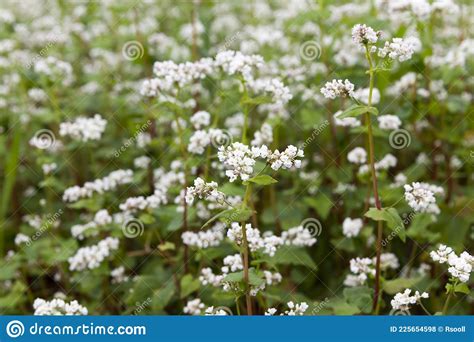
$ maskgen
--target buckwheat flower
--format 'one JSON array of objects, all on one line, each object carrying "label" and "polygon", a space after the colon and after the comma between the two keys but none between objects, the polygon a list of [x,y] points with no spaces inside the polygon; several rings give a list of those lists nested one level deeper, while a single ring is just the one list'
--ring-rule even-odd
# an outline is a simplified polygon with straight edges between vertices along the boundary
[{"label": "buckwheat flower", "polygon": [[348,153],[347,158],[349,162],[356,164],[362,164],[366,163],[367,159],[367,153],[364,148],[358,147],[356,147]]},{"label": "buckwheat flower", "polygon": [[52,163],[48,164],[44,164],[41,166],[43,171],[44,175],[48,175],[50,174],[57,169],[57,164],[55,163]]},{"label": "buckwheat flower", "polygon": [[[369,88],[361,88],[354,92],[353,97],[363,103],[367,105],[368,105],[369,100],[370,90]],[[373,105],[379,103],[380,99],[380,92],[377,88],[373,88],[372,90],[372,94],[371,103]]]},{"label": "buckwheat flower", "polygon": [[293,316],[300,315],[300,316],[304,315],[304,314],[309,307],[306,302],[296,303],[296,304],[291,301],[287,303],[287,305],[290,310],[285,311],[284,314],[289,316]]},{"label": "buckwheat flower", "polygon": [[134,167],[142,169],[147,169],[150,163],[151,163],[151,159],[147,156],[142,156],[134,159]]},{"label": "buckwheat flower", "polygon": [[205,309],[205,305],[199,298],[195,298],[197,299],[189,300],[186,305],[183,309],[183,313],[193,315],[201,315],[202,311]]},{"label": "buckwheat flower", "polygon": [[379,127],[383,130],[394,130],[399,129],[402,123],[400,119],[395,115],[383,115],[377,117],[378,123],[379,123]]},{"label": "buckwheat flower", "polygon": [[352,38],[353,40],[359,47],[363,47],[367,44],[372,44],[376,43],[380,34],[380,33],[375,31],[370,27],[364,24],[356,24],[352,29]]},{"label": "buckwheat flower", "polygon": [[452,248],[442,244],[440,244],[438,248],[438,250],[430,252],[430,255],[434,262],[435,261],[441,263],[439,264],[447,263],[449,259],[450,255],[454,254],[454,252]]},{"label": "buckwheat flower", "polygon": [[382,159],[375,163],[375,165],[374,165],[376,170],[386,170],[397,165],[397,158],[391,154],[390,153],[386,155],[382,158]]},{"label": "buckwheat flower", "polygon": [[136,135],[136,143],[137,147],[142,148],[144,148],[150,144],[152,139],[150,134],[145,132],[141,132]]},{"label": "buckwheat flower", "polygon": [[100,140],[101,137],[106,128],[107,122],[101,115],[95,114],[93,118],[80,117],[76,118],[73,122],[65,122],[60,124],[60,128],[59,133],[62,136],[69,136],[76,140],[86,142],[90,140]]},{"label": "buckwheat flower", "polygon": [[223,163],[224,167],[227,169],[225,173],[228,178],[229,176],[229,181],[233,182],[239,178],[243,181],[245,181],[249,179],[253,172],[253,168],[256,162],[255,158],[252,153],[248,146],[238,142],[236,142],[226,147],[220,145],[218,152],[218,157],[219,161]]},{"label": "buckwheat flower", "polygon": [[87,269],[94,269],[100,266],[100,265],[106,258],[110,256],[111,252],[118,249],[119,244],[119,240],[117,238],[107,237],[106,239],[102,240],[96,245],[89,246],[80,248],[76,253],[76,254],[68,259],[70,271],[81,271]]},{"label": "buckwheat flower", "polygon": [[304,151],[290,144],[281,154],[278,150],[276,150],[268,156],[267,160],[273,170],[278,170],[281,168],[285,169],[289,169],[293,167],[297,168],[301,168],[301,160],[295,159],[304,157]]},{"label": "buckwheat flower", "polygon": [[[255,252],[260,249],[264,247],[264,243],[261,237],[260,232],[257,228],[253,228],[250,223],[245,225],[246,232],[248,244],[250,251]],[[240,246],[242,243],[242,228],[240,224],[236,222],[233,222],[227,232],[227,238],[235,243]]]},{"label": "buckwheat flower", "polygon": [[205,310],[205,315],[208,316],[226,316],[230,314],[224,310],[219,308],[214,308],[212,305]]},{"label": "buckwheat flower", "polygon": [[321,92],[325,98],[334,99],[337,97],[354,97],[354,86],[347,78],[344,82],[341,80],[337,80],[335,79],[330,82],[327,82],[323,88],[321,88]]},{"label": "buckwheat flower", "polygon": [[409,310],[410,306],[411,305],[415,304],[421,300],[423,298],[429,298],[429,294],[425,292],[424,291],[421,295],[417,290],[413,296],[410,296],[412,290],[411,289],[407,289],[402,293],[397,293],[391,301],[392,308],[395,310],[400,310],[405,311]]},{"label": "buckwheat flower", "polygon": [[189,246],[196,247],[203,249],[220,245],[224,237],[224,224],[219,222],[215,224],[212,228],[206,231],[193,232],[191,231],[184,232],[181,236],[183,243]]},{"label": "buckwheat flower", "polygon": [[227,274],[231,272],[235,272],[239,271],[243,269],[242,256],[239,254],[234,254],[236,255],[231,255],[227,256],[223,259],[223,263],[224,265],[221,269],[223,274]]},{"label": "buckwheat flower", "polygon": [[460,256],[458,256],[453,253],[449,256],[448,262],[450,266],[448,269],[448,271],[453,277],[458,278],[460,282],[466,283],[469,281],[470,275],[473,269],[473,257],[466,252],[465,252]]},{"label": "buckwheat flower", "polygon": [[260,130],[256,131],[254,135],[254,139],[251,141],[251,145],[254,146],[260,146],[272,143],[273,141],[273,130],[271,125],[267,123],[264,123],[260,129]]},{"label": "buckwheat flower", "polygon": [[355,287],[363,285],[367,280],[367,275],[364,273],[362,273],[357,275],[351,274],[346,275],[346,277],[343,283],[345,286],[350,287]]},{"label": "buckwheat flower", "polygon": [[405,199],[410,207],[417,212],[435,212],[440,211],[435,209],[437,209],[436,203],[435,193],[441,194],[444,192],[442,188],[425,183],[414,182],[410,185],[404,185],[405,193]]},{"label": "buckwheat flower", "polygon": [[199,130],[194,132],[190,139],[188,147],[188,151],[194,154],[202,154],[205,152],[205,148],[211,143],[211,138],[207,131],[201,130]]},{"label": "buckwheat flower", "polygon": [[277,311],[277,309],[275,308],[269,308],[265,311],[264,315],[267,316],[274,316]]},{"label": "buckwheat flower", "polygon": [[216,287],[220,286],[222,281],[224,277],[223,275],[217,275],[213,273],[212,269],[208,267],[209,268],[203,268],[201,271],[201,275],[199,276],[199,280],[203,286],[210,285]]},{"label": "buckwheat flower", "polygon": [[411,59],[414,52],[414,47],[412,43],[401,38],[393,38],[391,42],[385,42],[384,48],[379,48],[378,52],[378,56],[384,58],[387,56],[393,60],[397,60],[401,62]]},{"label": "buckwheat flower", "polygon": [[68,315],[87,315],[88,311],[86,307],[82,306],[75,300],[68,303],[62,299],[56,298],[50,301],[47,301],[41,298],[36,298],[33,304],[33,308],[35,309],[34,315],[45,315],[49,316]]},{"label": "buckwheat flower", "polygon": [[125,270],[124,266],[119,266],[111,271],[110,275],[112,278],[112,283],[115,284],[123,283],[128,281],[129,279],[129,277],[125,274]]},{"label": "buckwheat flower", "polygon": [[192,124],[195,129],[200,129],[203,127],[209,126],[211,117],[209,113],[205,111],[199,111],[195,113],[194,113],[190,119],[190,120]]},{"label": "buckwheat flower", "polygon": [[[399,261],[396,255],[392,253],[382,253],[380,257],[380,264],[381,269],[385,270],[388,269],[397,269],[399,266]],[[372,260],[375,265],[376,262],[376,258],[372,258],[374,259]]]},{"label": "buckwheat flower", "polygon": [[358,258],[352,259],[350,261],[350,269],[352,273],[357,274],[375,275],[375,271],[373,262],[371,259],[367,258],[362,258],[356,257]]},{"label": "buckwheat flower", "polygon": [[43,89],[37,88],[32,88],[28,90],[28,97],[34,101],[39,103],[41,102],[45,102],[48,98],[47,94],[46,93]]},{"label": "buckwheat flower", "polygon": [[343,224],[343,233],[346,237],[350,238],[358,236],[359,233],[363,226],[363,222],[361,218],[352,219],[348,217],[344,219]]},{"label": "buckwheat flower", "polygon": [[28,244],[32,241],[30,241],[30,237],[22,233],[18,233],[15,237],[14,241],[15,245],[19,246],[24,243]]},{"label": "buckwheat flower", "polygon": [[286,231],[282,232],[281,237],[285,245],[291,245],[300,247],[309,246],[307,247],[314,245],[318,240],[314,237],[314,233],[309,229],[302,226],[298,226],[289,229]]},{"label": "buckwheat flower", "polygon": [[223,203],[225,200],[225,194],[217,190],[218,184],[215,182],[211,182],[207,183],[201,178],[199,177],[194,180],[194,186],[188,187],[186,193],[186,197],[185,199],[188,204],[192,204],[195,198],[196,197],[210,201],[219,203]]}]

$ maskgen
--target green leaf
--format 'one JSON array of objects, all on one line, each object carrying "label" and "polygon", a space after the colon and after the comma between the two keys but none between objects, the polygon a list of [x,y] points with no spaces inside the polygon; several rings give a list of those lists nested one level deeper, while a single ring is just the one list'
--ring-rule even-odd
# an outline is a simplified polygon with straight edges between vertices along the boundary
[{"label": "green leaf", "polygon": [[258,175],[247,180],[247,182],[251,182],[260,185],[267,185],[277,183],[278,181],[268,175]]},{"label": "green leaf", "polygon": [[341,299],[334,299],[336,300],[331,300],[328,305],[330,307],[333,309],[335,315],[354,315],[360,313],[360,309],[357,306],[348,304],[345,300]]},{"label": "green leaf", "polygon": [[467,284],[465,283],[459,283],[454,287],[454,291],[460,293],[469,294],[470,292],[470,290]]},{"label": "green leaf", "polygon": [[[239,271],[241,272],[236,272],[228,274],[228,275],[222,280],[226,282],[239,283],[243,282],[244,276],[243,271]],[[249,284],[255,286],[260,286],[264,281],[255,271],[252,267],[250,270],[249,268]]]},{"label": "green leaf", "polygon": [[147,213],[144,213],[139,216],[139,220],[143,222],[145,224],[151,224],[155,222],[156,220],[154,216]]},{"label": "green leaf", "polygon": [[365,216],[370,218],[376,221],[383,221],[387,222],[388,227],[397,235],[398,235],[403,242],[407,241],[406,240],[406,233],[404,224],[396,209],[394,208],[384,208],[380,209],[374,208],[370,208],[365,215]]},{"label": "green leaf", "polygon": [[254,211],[248,208],[235,208],[224,212],[224,213],[220,218],[222,222],[229,224],[233,222],[242,222],[246,221],[250,218]]},{"label": "green leaf", "polygon": [[91,198],[89,199],[83,199],[76,202],[68,205],[69,208],[78,209],[87,209],[95,212],[103,208],[103,201],[98,198]]},{"label": "green leaf", "polygon": [[281,246],[277,251],[273,257],[269,257],[269,263],[277,264],[290,265],[305,266],[312,269],[316,269],[317,265],[316,264],[306,250],[299,248],[291,246]]},{"label": "green leaf", "polygon": [[256,105],[270,103],[272,102],[272,98],[268,96],[259,96],[252,98],[247,96],[242,99],[241,104],[245,104]]},{"label": "green leaf", "polygon": [[376,109],[378,108],[361,105],[352,105],[347,109],[337,116],[338,119],[341,119],[349,117],[356,117],[362,114],[366,113],[370,113],[376,115],[378,115],[378,110]]},{"label": "green leaf", "polygon": [[200,287],[200,283],[199,279],[194,279],[192,275],[188,274],[182,278],[180,283],[181,291],[180,295],[181,299],[185,298],[188,296],[193,292],[197,291]]},{"label": "green leaf", "polygon": [[348,304],[358,307],[363,313],[367,313],[371,312],[372,308],[373,294],[373,290],[365,286],[349,288],[343,289],[343,294],[345,299]]},{"label": "green leaf", "polygon": [[333,206],[333,202],[329,196],[321,192],[320,192],[314,197],[308,197],[304,198],[304,202],[308,205],[315,210],[322,219],[326,219],[329,214],[330,211]]}]

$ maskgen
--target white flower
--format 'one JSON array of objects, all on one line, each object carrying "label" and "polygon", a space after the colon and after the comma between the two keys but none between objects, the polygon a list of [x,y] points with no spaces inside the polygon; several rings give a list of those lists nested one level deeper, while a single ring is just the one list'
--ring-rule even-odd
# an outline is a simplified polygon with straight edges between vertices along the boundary
[{"label": "white flower", "polygon": [[373,44],[377,42],[379,34],[370,27],[365,25],[366,24],[356,24],[352,29],[352,38],[355,43],[359,46],[362,47],[367,44]]},{"label": "white flower", "polygon": [[106,127],[107,121],[100,116],[102,115],[96,114],[92,118],[80,117],[76,118],[73,122],[69,122],[61,123],[59,133],[62,136],[69,136],[76,140],[86,142],[90,140],[100,140],[100,139]]},{"label": "white flower", "polygon": [[88,310],[77,302],[77,300],[74,300],[68,303],[62,299],[56,298],[50,301],[47,301],[41,298],[37,298],[34,302],[33,307],[35,310],[34,315],[45,315],[49,316],[66,315],[88,315]]},{"label": "white flower", "polygon": [[430,252],[430,255],[434,262],[435,261],[441,263],[439,264],[447,263],[449,259],[449,256],[454,253],[453,249],[452,248],[442,244],[440,244],[437,251],[434,251]]},{"label": "white flower", "polygon": [[195,129],[201,129],[202,127],[209,126],[211,117],[209,113],[205,111],[199,111],[195,113],[194,113],[190,120]]},{"label": "white flower", "polygon": [[323,88],[321,88],[321,92],[326,98],[333,99],[337,97],[350,97],[354,96],[354,85],[347,79],[343,82],[341,79],[337,80],[335,79],[330,82],[327,82]]},{"label": "white flower", "polygon": [[218,184],[215,182],[211,182],[207,183],[201,178],[199,177],[194,180],[194,186],[188,187],[186,191],[186,195],[185,199],[188,204],[192,204],[196,196],[201,199],[205,199],[212,202],[220,203],[224,203],[225,199],[225,194],[217,190]]},{"label": "white flower", "polygon": [[304,151],[292,145],[290,145],[281,153],[277,150],[276,150],[268,156],[267,160],[273,170],[278,170],[281,168],[285,169],[289,169],[293,167],[300,168],[301,166],[301,160],[295,159],[304,157]]},{"label": "white flower", "polygon": [[291,301],[287,303],[289,310],[285,311],[284,314],[290,316],[301,315],[299,316],[303,315],[308,308],[309,307],[306,302],[301,302],[300,304],[296,303],[296,304]]},{"label": "white flower", "polygon": [[119,245],[119,241],[117,238],[107,237],[106,239],[102,240],[96,245],[89,246],[80,248],[76,253],[76,254],[68,259],[70,271],[81,271],[87,269],[94,269],[100,266],[100,263],[106,259],[110,255],[112,250],[117,250]]},{"label": "white flower", "polygon": [[344,219],[343,224],[343,233],[345,236],[349,238],[357,236],[362,228],[363,224],[363,222],[361,218],[352,219],[348,217]]},{"label": "white flower", "polygon": [[361,123],[357,118],[353,117],[348,117],[341,119],[339,119],[339,117],[342,113],[342,111],[339,111],[334,114],[334,122],[336,126],[347,127],[357,127],[361,126]]},{"label": "white flower", "polygon": [[183,309],[183,313],[193,315],[200,315],[205,308],[205,304],[198,298],[191,300],[188,301],[186,305]]},{"label": "white flower", "polygon": [[391,42],[385,42],[384,48],[379,48],[378,53],[379,57],[383,58],[387,56],[392,59],[397,60],[401,62],[411,59],[414,52],[414,46],[412,42],[405,40],[401,38],[393,38]]},{"label": "white flower", "polygon": [[238,142],[236,142],[226,147],[223,146],[219,147],[218,154],[219,161],[221,161],[226,169],[226,176],[229,177],[230,182],[234,182],[235,180],[239,178],[243,181],[248,180],[251,176],[253,172],[253,168],[256,162],[255,157],[252,153],[248,146]]},{"label": "white flower", "polygon": [[357,164],[362,164],[366,163],[367,159],[367,153],[364,148],[360,147],[356,147],[348,153],[347,158],[349,162]]},{"label": "white flower", "polygon": [[117,284],[122,283],[128,281],[129,277],[125,274],[125,270],[124,266],[120,266],[112,270],[110,274],[112,278],[112,282],[113,284]]},{"label": "white flower", "polygon": [[[399,261],[396,255],[392,253],[382,253],[380,257],[380,265],[381,269],[385,270],[390,268],[393,269],[397,269],[400,265],[399,266]],[[373,258],[373,262],[375,265],[376,259],[377,258]]]},{"label": "white flower", "polygon": [[377,117],[378,123],[379,123],[379,127],[384,130],[394,130],[399,129],[402,123],[398,116],[394,115],[383,115]]},{"label": "white flower", "polygon": [[411,290],[410,289],[406,289],[403,293],[397,293],[394,297],[391,302],[392,308],[395,310],[399,310],[406,311],[411,307],[409,306],[415,304],[420,301],[421,298],[429,298],[429,294],[425,292],[424,291],[421,295],[417,290],[413,296],[410,296],[411,292]]},{"label": "white flower", "polygon": [[259,146],[272,143],[273,141],[273,130],[271,125],[267,123],[264,123],[259,131],[256,131],[254,135],[254,139],[251,141],[251,145],[254,146]]},{"label": "white flower", "polygon": [[404,185],[405,193],[405,199],[410,207],[417,212],[424,212],[437,213],[439,210],[436,204],[435,193],[443,194],[443,188],[424,183],[415,182],[410,185]]},{"label": "white flower", "polygon": [[147,156],[142,156],[134,159],[134,167],[143,169],[147,169],[150,163],[151,163],[151,159]]},{"label": "white flower", "polygon": [[212,228],[206,231],[193,232],[191,231],[184,232],[181,236],[183,243],[189,246],[197,247],[201,249],[218,246],[224,238],[224,223],[216,223]]}]

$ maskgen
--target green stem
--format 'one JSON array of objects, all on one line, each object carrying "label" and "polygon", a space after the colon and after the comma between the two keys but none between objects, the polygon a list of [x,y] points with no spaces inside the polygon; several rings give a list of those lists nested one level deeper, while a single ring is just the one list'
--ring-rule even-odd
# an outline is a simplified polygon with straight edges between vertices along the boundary
[{"label": "green stem", "polygon": [[[249,275],[249,257],[248,242],[247,238],[245,225],[246,225],[245,221],[241,223],[242,235],[242,239],[241,254],[243,261],[243,265],[244,269],[243,271],[243,275],[245,286],[245,293],[246,301],[247,315],[252,315],[252,303],[250,294]],[[252,190],[251,183],[247,183],[244,199],[242,206],[246,207],[250,199]]]}]

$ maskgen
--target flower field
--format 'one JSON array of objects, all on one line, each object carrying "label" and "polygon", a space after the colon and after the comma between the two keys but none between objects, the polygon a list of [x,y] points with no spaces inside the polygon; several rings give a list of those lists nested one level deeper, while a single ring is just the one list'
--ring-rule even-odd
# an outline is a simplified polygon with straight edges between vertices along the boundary
[{"label": "flower field", "polygon": [[4,1],[0,5],[0,308],[1,314],[46,315],[474,315],[474,77],[474,5],[468,1],[440,0],[311,1],[307,0],[223,1]]}]

